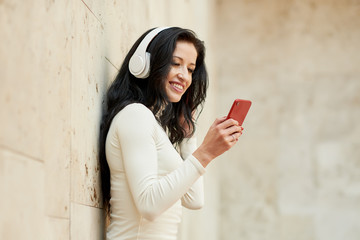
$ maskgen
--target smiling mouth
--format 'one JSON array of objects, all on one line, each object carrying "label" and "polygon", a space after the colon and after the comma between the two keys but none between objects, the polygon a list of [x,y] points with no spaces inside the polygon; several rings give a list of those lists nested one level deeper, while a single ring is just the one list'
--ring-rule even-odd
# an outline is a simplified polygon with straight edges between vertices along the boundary
[{"label": "smiling mouth", "polygon": [[170,83],[171,86],[177,90],[177,91],[182,92],[184,88],[182,85],[175,83]]}]

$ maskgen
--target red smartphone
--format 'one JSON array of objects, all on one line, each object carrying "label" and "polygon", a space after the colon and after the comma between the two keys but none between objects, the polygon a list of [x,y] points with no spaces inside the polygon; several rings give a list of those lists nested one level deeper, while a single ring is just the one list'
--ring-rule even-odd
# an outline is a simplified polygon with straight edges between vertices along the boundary
[{"label": "red smartphone", "polygon": [[239,121],[238,122],[240,126],[242,125],[247,114],[249,110],[252,103],[248,100],[247,100],[238,99],[234,100],[233,104],[230,110],[226,119],[230,119],[231,118],[237,121]]}]

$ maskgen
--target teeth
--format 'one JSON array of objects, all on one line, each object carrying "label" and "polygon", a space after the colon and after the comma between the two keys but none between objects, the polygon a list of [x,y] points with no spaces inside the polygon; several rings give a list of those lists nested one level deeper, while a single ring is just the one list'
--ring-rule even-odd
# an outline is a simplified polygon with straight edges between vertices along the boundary
[{"label": "teeth", "polygon": [[183,86],[175,83],[172,83],[173,86],[181,90],[183,90]]}]

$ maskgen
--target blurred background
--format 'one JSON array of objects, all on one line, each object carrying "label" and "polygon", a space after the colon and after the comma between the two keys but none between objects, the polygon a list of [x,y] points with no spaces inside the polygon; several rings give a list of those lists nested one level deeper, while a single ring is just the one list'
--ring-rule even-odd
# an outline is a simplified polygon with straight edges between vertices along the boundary
[{"label": "blurred background", "polygon": [[206,206],[200,211],[185,211],[178,239],[186,240],[360,240],[360,0],[181,0],[177,1],[155,0],[65,0],[61,1],[49,0],[20,1],[0,0],[0,193],[0,239],[103,239],[104,225],[97,158],[97,140],[104,94],[117,72],[125,55],[137,38],[148,29],[157,26],[177,26],[193,29],[207,46],[207,64],[210,75],[210,85],[204,110],[199,120],[197,136],[200,142],[215,118],[226,115],[234,98],[250,99],[253,104],[243,125],[245,130],[237,145],[210,165],[205,176]]}]

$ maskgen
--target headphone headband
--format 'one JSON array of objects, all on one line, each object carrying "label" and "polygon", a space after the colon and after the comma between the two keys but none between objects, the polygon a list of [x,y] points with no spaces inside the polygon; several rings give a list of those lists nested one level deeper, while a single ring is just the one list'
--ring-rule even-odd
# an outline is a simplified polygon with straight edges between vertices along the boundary
[{"label": "headphone headband", "polygon": [[149,76],[150,72],[150,53],[146,52],[146,50],[151,41],[162,31],[169,28],[170,27],[158,27],[160,28],[156,28],[148,33],[141,42],[130,59],[129,64],[129,69],[131,73],[132,74],[136,77],[139,78],[146,78]]}]

